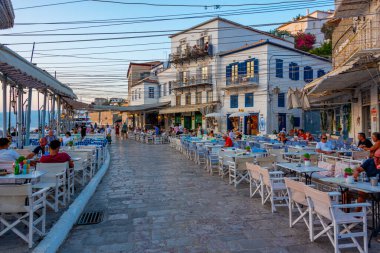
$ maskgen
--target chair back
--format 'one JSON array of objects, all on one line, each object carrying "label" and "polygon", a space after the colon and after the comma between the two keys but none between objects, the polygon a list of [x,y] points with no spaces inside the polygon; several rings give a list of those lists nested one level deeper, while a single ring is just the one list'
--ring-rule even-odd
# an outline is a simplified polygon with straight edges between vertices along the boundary
[{"label": "chair back", "polygon": [[315,212],[330,220],[332,220],[331,212],[330,210],[332,205],[331,198],[328,193],[329,192],[323,192],[305,185],[304,186],[304,191],[306,195],[308,203],[309,206],[312,207]]},{"label": "chair back", "polygon": [[242,156],[240,157],[236,157],[235,160],[235,165],[236,169],[242,171],[247,170],[247,168],[246,164],[249,163],[253,162],[253,157],[246,157]]},{"label": "chair back", "polygon": [[260,180],[261,179],[260,172],[260,166],[254,164],[250,162],[247,162],[246,165],[246,167],[249,173],[251,178],[256,180]]},{"label": "chair back", "polygon": [[38,170],[47,172],[47,174],[43,175],[40,180],[40,182],[45,183],[55,183],[56,181],[56,175],[60,173],[65,172],[67,171],[69,167],[69,163],[67,162],[63,163],[37,163],[36,167],[37,169]]},{"label": "chair back", "polygon": [[263,168],[259,166],[260,170],[260,173],[263,184],[267,186],[271,186],[271,184],[269,170],[265,168]]},{"label": "chair back", "polygon": [[264,167],[273,168],[273,165],[276,159],[277,158],[273,155],[268,155],[270,156],[262,157],[256,157],[256,162],[260,167]]},{"label": "chair back", "polygon": [[15,185],[17,184],[12,184],[8,185],[0,185],[0,213],[22,213],[26,211],[28,211],[28,209],[26,205],[26,201],[32,194],[32,189],[31,184]]},{"label": "chair back", "polygon": [[337,177],[342,177],[344,174],[344,169],[351,166],[349,165],[351,164],[342,161],[338,161],[335,163],[335,167],[334,176]]},{"label": "chair back", "polygon": [[296,181],[285,177],[284,179],[285,183],[288,193],[290,200],[291,200],[300,204],[307,205],[306,196],[304,189],[304,185],[306,185],[302,182]]}]

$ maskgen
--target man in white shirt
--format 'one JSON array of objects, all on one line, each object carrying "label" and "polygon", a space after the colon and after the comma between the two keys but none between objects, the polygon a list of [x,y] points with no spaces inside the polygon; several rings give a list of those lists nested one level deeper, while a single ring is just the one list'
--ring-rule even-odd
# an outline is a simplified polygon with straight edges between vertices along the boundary
[{"label": "man in white shirt", "polygon": [[15,161],[20,155],[15,151],[11,149],[8,149],[10,145],[10,141],[6,138],[0,138],[0,160],[5,161]]},{"label": "man in white shirt", "polygon": [[235,135],[234,130],[230,130],[228,136],[229,134],[229,138],[232,140],[234,140],[236,136]]},{"label": "man in white shirt", "polygon": [[317,143],[316,147],[316,151],[319,153],[327,154],[331,154],[335,152],[332,150],[332,146],[330,142],[328,142],[326,134],[322,134],[321,139],[321,141]]}]

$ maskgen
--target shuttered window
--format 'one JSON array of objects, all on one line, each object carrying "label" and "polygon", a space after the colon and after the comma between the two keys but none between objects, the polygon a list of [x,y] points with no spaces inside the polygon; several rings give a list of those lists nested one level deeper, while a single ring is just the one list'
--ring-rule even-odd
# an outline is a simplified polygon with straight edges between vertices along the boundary
[{"label": "shuttered window", "polygon": [[276,59],[276,77],[281,78],[283,78],[283,60],[280,59]]},{"label": "shuttered window", "polygon": [[317,72],[317,76],[318,78],[323,76],[324,74],[325,76],[325,71],[321,69],[320,68]]},{"label": "shuttered window", "polygon": [[285,107],[285,93],[279,93],[278,96],[278,107]]},{"label": "shuttered window", "polygon": [[305,66],[304,69],[304,81],[309,83],[310,82],[313,80],[313,69],[309,66]]},{"label": "shuttered window", "polygon": [[289,79],[297,81],[298,79],[299,81],[299,67],[297,63],[291,62],[289,65]]},{"label": "shuttered window", "polygon": [[230,108],[238,108],[238,95],[231,95],[230,98]]},{"label": "shuttered window", "polygon": [[254,98],[253,93],[246,93],[245,96],[245,107],[253,107],[254,105]]}]

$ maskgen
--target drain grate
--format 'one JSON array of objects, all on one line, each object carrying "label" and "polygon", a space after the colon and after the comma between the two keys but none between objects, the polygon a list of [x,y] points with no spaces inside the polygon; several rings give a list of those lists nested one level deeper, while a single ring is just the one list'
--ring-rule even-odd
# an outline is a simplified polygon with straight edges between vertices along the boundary
[{"label": "drain grate", "polygon": [[85,212],[80,216],[78,220],[77,225],[86,225],[97,224],[103,221],[104,213],[103,211],[92,211],[88,212]]}]

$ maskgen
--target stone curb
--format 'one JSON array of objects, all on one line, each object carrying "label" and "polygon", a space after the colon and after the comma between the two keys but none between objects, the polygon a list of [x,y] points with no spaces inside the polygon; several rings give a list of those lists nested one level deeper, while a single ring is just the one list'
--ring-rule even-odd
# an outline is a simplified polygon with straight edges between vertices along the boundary
[{"label": "stone curb", "polygon": [[96,190],[98,185],[103,177],[107,171],[109,167],[110,161],[110,155],[108,149],[106,152],[106,158],[104,163],[100,170],[96,174],[75,200],[70,206],[68,210],[64,212],[56,224],[55,224],[47,235],[37,246],[31,253],[52,253],[57,251],[61,245],[65,240],[73,226],[83,211],[88,202]]}]

